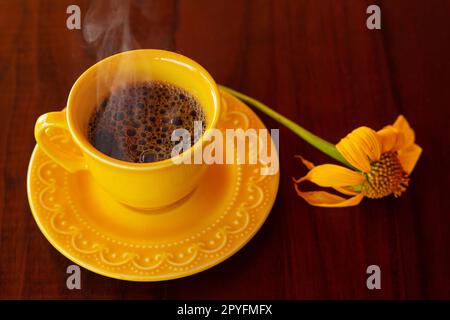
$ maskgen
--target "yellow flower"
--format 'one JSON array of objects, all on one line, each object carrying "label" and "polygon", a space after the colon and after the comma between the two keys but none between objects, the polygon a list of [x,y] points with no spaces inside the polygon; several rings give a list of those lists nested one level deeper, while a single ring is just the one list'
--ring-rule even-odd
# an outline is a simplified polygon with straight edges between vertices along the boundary
[{"label": "yellow flower", "polygon": [[[385,127],[377,132],[367,127],[359,127],[342,139],[336,146],[338,151],[355,170],[332,164],[327,164],[316,166],[302,158],[303,162],[309,170],[307,175],[299,179],[294,179],[295,188],[299,196],[305,199],[309,204],[324,207],[342,207],[358,205],[364,197],[377,199],[393,194],[397,197],[406,190],[410,174],[419,158],[422,151],[421,147],[415,144],[415,134],[404,117],[400,115],[394,124]],[[300,191],[299,184],[305,181],[310,181],[321,187],[330,187],[343,194],[352,197],[346,198],[324,191]]]},{"label": "yellow flower", "polygon": [[[350,168],[329,164],[316,166],[300,157],[309,170],[307,176],[294,180],[296,192],[312,205],[326,207],[342,207],[358,205],[364,197],[377,199],[393,194],[397,197],[406,190],[409,181],[409,177],[422,151],[421,147],[415,144],[415,134],[404,117],[400,115],[394,124],[385,127],[377,132],[367,127],[360,127],[349,134],[336,145],[321,138],[257,100],[235,90],[222,86],[221,89],[231,94],[252,106],[286,127],[299,137],[329,156]],[[345,198],[338,195],[323,191],[301,191],[299,185],[305,181],[310,181],[322,187],[330,187],[341,193],[350,197]]]}]

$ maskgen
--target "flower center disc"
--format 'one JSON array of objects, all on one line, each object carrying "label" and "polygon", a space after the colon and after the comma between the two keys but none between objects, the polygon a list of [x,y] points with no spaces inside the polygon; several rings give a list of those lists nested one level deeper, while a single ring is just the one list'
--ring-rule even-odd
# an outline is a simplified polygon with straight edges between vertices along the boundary
[{"label": "flower center disc", "polygon": [[366,197],[375,199],[387,196],[393,193],[397,198],[401,193],[405,191],[409,180],[408,176],[404,171],[398,158],[396,152],[388,152],[381,155],[380,159],[371,163],[371,169],[370,173],[366,173],[366,181],[362,188],[362,192]]}]

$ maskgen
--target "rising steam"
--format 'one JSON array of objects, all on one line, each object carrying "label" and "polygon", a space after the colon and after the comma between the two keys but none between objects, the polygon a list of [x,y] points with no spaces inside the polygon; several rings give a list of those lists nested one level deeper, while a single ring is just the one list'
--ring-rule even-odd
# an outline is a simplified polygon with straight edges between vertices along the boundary
[{"label": "rising steam", "polygon": [[138,43],[132,34],[130,26],[130,0],[96,0],[91,2],[90,6],[84,18],[82,31],[84,39],[88,47],[95,52],[98,61],[106,57],[114,54],[120,52],[139,48]]}]

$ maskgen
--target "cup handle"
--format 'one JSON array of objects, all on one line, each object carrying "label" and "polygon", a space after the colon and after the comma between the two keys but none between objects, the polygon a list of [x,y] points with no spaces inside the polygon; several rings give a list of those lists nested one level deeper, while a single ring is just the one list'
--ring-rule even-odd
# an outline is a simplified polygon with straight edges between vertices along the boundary
[{"label": "cup handle", "polygon": [[58,112],[50,112],[39,117],[35,126],[35,138],[40,148],[54,161],[68,171],[73,173],[74,172],[87,169],[81,150],[73,141],[70,135],[67,123],[65,110]]}]

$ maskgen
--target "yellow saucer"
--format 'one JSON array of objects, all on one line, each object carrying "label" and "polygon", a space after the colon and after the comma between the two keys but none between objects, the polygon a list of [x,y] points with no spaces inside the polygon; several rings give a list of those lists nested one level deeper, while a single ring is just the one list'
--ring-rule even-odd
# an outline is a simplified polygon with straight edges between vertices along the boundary
[{"label": "yellow saucer", "polygon": [[[274,202],[278,188],[279,174],[268,176],[260,175],[261,165],[211,165],[200,185],[190,196],[172,207],[150,212],[137,211],[117,203],[96,184],[86,172],[71,174],[52,161],[36,145],[29,164],[27,186],[29,203],[34,217],[41,231],[52,245],[65,256],[80,266],[108,277],[136,281],[158,281],[183,277],[202,271],[220,263],[243,247],[260,228],[268,215]],[[219,128],[265,128],[262,122],[246,105],[222,91],[222,113]],[[53,138],[64,142],[64,134],[55,131]]]}]

